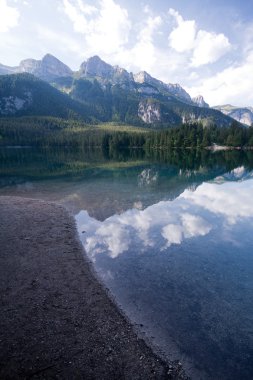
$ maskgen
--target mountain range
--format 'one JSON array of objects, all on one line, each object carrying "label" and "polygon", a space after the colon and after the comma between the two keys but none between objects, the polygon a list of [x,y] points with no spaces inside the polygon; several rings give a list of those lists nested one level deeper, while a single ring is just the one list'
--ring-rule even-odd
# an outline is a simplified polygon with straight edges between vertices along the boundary
[{"label": "mountain range", "polygon": [[[66,65],[52,55],[47,54],[41,60],[29,59],[21,61],[19,66],[11,67],[0,64],[0,116],[35,115],[52,115],[62,117],[72,117],[89,120],[126,122],[137,125],[167,126],[201,121],[204,126],[212,124],[227,126],[231,124],[232,118],[236,118],[238,114],[238,109],[235,117],[234,110],[230,114],[222,105],[213,110],[205,101],[202,95],[193,98],[178,84],[165,83],[153,77],[145,71],[134,74],[118,66],[112,66],[96,56],[90,58],[81,64],[80,69],[74,72]],[[241,117],[239,122],[250,125],[248,119]]]},{"label": "mountain range", "polygon": [[212,107],[217,110],[218,110],[236,120],[242,124],[249,126],[253,125],[253,107],[238,107],[229,104],[225,105]]}]

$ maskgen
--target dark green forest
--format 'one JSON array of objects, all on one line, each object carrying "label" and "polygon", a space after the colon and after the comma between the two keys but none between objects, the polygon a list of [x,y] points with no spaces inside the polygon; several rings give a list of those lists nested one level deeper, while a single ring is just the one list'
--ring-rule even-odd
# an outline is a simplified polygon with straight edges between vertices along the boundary
[{"label": "dark green forest", "polygon": [[231,127],[221,127],[213,126],[204,128],[201,124],[185,124],[178,127],[173,127],[161,130],[150,130],[139,128],[124,130],[124,125],[117,125],[117,128],[103,129],[95,124],[85,124],[84,122],[76,120],[68,120],[50,117],[17,117],[15,118],[4,118],[0,119],[0,145],[44,146],[101,147],[104,149],[119,149],[128,147],[135,148],[144,148],[148,150],[154,149],[191,148],[204,148],[215,144],[241,148],[246,147],[253,146],[253,127],[243,128],[236,122],[232,122]]}]

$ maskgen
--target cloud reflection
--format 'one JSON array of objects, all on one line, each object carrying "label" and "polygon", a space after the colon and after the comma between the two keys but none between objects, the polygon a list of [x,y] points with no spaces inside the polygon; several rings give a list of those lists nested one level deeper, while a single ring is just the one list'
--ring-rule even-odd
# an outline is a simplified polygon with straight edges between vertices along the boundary
[{"label": "cloud reflection", "polygon": [[253,180],[234,183],[228,182],[221,185],[214,183],[204,183],[193,192],[189,190],[185,190],[179,197],[172,201],[163,201],[148,207],[144,210],[133,208],[119,215],[115,214],[102,222],[90,217],[86,211],[81,211],[76,217],[79,232],[81,235],[84,246],[89,256],[95,260],[96,255],[100,253],[107,253],[111,258],[115,258],[132,248],[136,252],[143,252],[149,247],[153,247],[157,250],[163,251],[174,244],[180,244],[186,239],[204,236],[208,234],[214,229],[221,228],[225,224],[228,226],[234,224],[240,219],[253,216],[253,204],[252,200],[253,188]]},{"label": "cloud reflection", "polygon": [[218,185],[210,183],[204,183],[196,189],[194,193],[187,191],[180,195],[179,199],[181,199],[193,205],[201,207],[203,210],[207,210],[212,213],[223,218],[228,224],[234,224],[241,218],[251,217],[253,214],[253,203],[252,199],[253,189],[253,180],[249,180],[242,182],[227,182],[221,185]]}]

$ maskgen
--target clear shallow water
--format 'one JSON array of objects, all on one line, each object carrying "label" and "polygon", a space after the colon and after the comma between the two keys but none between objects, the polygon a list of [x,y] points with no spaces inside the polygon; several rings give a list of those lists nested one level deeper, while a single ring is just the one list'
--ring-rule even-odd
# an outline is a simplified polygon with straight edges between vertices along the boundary
[{"label": "clear shallow water", "polygon": [[151,158],[134,151],[130,157],[126,154],[106,156],[98,152],[38,152],[30,150],[2,150],[0,154],[1,160],[0,194],[17,195],[53,200],[65,205],[75,214],[80,235],[86,250],[100,276],[124,310],[141,328],[155,344],[159,345],[171,359],[180,359],[193,377],[197,379],[252,379],[253,368],[253,202],[252,155],[220,153],[214,156],[209,153],[198,154],[194,153],[166,155]]}]

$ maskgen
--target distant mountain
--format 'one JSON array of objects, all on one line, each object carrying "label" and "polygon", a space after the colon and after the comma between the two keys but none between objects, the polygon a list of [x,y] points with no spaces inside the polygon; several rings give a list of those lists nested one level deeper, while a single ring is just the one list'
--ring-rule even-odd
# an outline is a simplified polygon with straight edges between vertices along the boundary
[{"label": "distant mountain", "polygon": [[[10,74],[15,73],[30,73],[50,83],[58,91],[54,96],[59,98],[59,108],[55,100],[50,105],[49,98],[41,93],[40,104],[37,99],[30,82],[29,86],[20,86],[25,79],[41,87],[43,82],[36,83],[35,78],[22,76],[11,76],[10,82],[15,83],[11,93],[8,85],[5,91],[3,86],[0,101],[0,114],[5,115],[33,114],[40,114],[47,112],[51,116],[53,111],[55,116],[59,110],[59,116],[64,113],[61,107],[64,102],[73,101],[66,106],[68,110],[73,109],[75,116],[91,118],[101,121],[108,121],[123,122],[138,125],[149,125],[157,127],[165,127],[179,125],[183,123],[189,123],[200,122],[205,126],[216,124],[220,126],[230,126],[231,118],[214,109],[208,108],[202,96],[192,100],[189,94],[178,84],[167,84],[153,77],[145,71],[133,74],[118,66],[112,66],[96,56],[90,58],[81,64],[79,71],[73,73],[67,66],[52,55],[47,54],[42,60],[35,60],[31,59],[22,61],[18,67],[0,66],[0,74],[6,71]],[[47,87],[43,88],[46,95],[51,86]],[[0,81],[8,81],[7,77],[0,77]],[[59,97],[60,91],[64,94],[64,99]],[[56,105],[54,110],[52,104]]]},{"label": "distant mountain", "polygon": [[18,68],[16,67],[11,67],[4,65],[0,63],[0,75],[4,75],[16,73]]},{"label": "distant mountain", "polygon": [[47,54],[40,60],[30,59],[26,59],[20,62],[19,66],[15,67],[11,67],[0,64],[0,75],[26,72],[34,75],[46,81],[51,82],[58,78],[63,77],[86,78],[88,79],[95,78],[102,84],[110,83],[114,85],[119,84],[124,88],[135,90],[144,94],[149,95],[155,92],[162,92],[174,96],[180,100],[192,104],[190,95],[178,84],[166,84],[163,82],[154,78],[144,71],[136,74],[129,73],[124,69],[117,66],[112,66],[101,59],[97,56],[93,56],[81,64],[79,71],[74,73],[70,68],[51,54]]},{"label": "distant mountain", "polygon": [[123,88],[137,92],[146,95],[165,93],[169,96],[172,95],[177,98],[188,103],[192,104],[190,95],[178,84],[167,84],[153,77],[145,71],[142,71],[136,74],[130,73],[118,66],[112,66],[105,62],[97,56],[89,58],[86,62],[82,63],[77,75],[78,78],[96,78],[100,83],[105,84],[110,83],[114,85],[118,84]]},{"label": "distant mountain", "polygon": [[71,69],[51,54],[47,54],[41,59],[43,60],[27,59],[21,61],[19,66],[15,67],[10,67],[0,64],[0,75],[10,74],[17,73],[28,73],[32,74],[41,79],[49,82],[56,78],[61,77],[71,76],[73,73]]},{"label": "distant mountain", "polygon": [[[99,118],[103,120],[112,120],[138,124],[142,123],[147,124],[154,124],[158,126],[162,124],[177,125],[182,123],[201,122],[205,125],[215,124],[227,126],[231,124],[231,119],[226,117],[219,112],[209,109],[205,109],[192,101],[189,94],[178,84],[167,84],[153,77],[144,70],[136,74],[129,73],[125,70],[116,66],[112,66],[101,60],[97,55],[90,58],[82,64],[78,72],[74,74],[74,79],[69,78],[57,78],[52,84],[58,89],[67,93],[74,99],[82,103],[95,108]],[[202,97],[202,106],[205,104]]]},{"label": "distant mountain", "polygon": [[202,95],[198,95],[197,97],[192,98],[192,102],[196,104],[196,105],[200,107],[204,107],[209,108],[209,104],[205,102],[205,101]]},{"label": "distant mountain", "polygon": [[54,116],[56,117],[77,119],[90,120],[91,112],[87,108],[51,86],[51,85],[37,78],[30,74],[25,73],[23,74],[16,74],[0,76],[0,116],[4,117],[11,116],[35,115],[38,116]]},{"label": "distant mountain", "polygon": [[96,109],[96,114],[98,119],[105,121],[111,120],[116,121],[121,121],[137,125],[154,125],[158,127],[178,125],[185,123],[202,122],[204,126],[212,124],[227,126],[231,124],[232,120],[216,110],[194,106],[192,104],[180,101],[177,97],[160,92],[154,85],[148,84],[136,83],[135,88],[130,88],[125,84],[124,88],[121,84],[112,85],[109,81],[106,85],[98,81],[96,75],[96,79],[87,79],[83,78],[70,80],[72,78],[58,78],[53,84],[59,89],[66,92],[74,99],[89,107]]},{"label": "distant mountain", "polygon": [[231,117],[232,118],[245,125],[250,126],[253,124],[253,108],[251,107],[238,107],[227,104],[227,105],[216,106],[212,108],[220,111],[224,114]]}]

